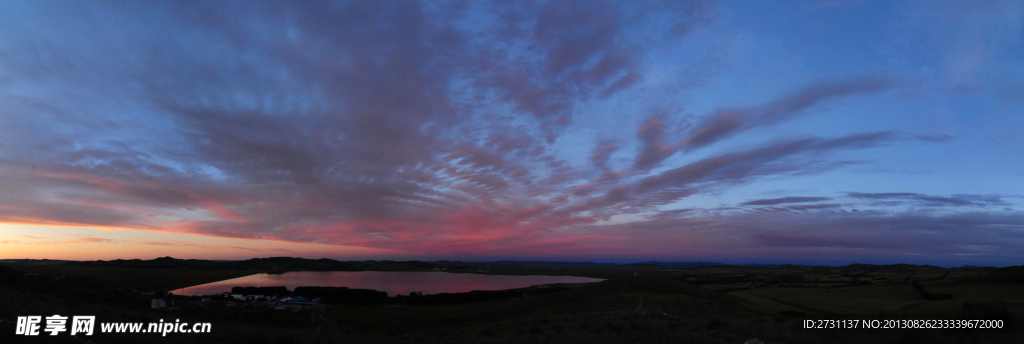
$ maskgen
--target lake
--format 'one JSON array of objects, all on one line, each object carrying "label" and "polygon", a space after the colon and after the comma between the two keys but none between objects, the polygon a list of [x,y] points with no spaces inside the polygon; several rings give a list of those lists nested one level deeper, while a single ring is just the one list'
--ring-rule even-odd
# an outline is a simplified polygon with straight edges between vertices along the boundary
[{"label": "lake", "polygon": [[488,275],[465,273],[430,272],[334,271],[299,271],[280,274],[272,274],[262,273],[175,290],[171,293],[178,295],[209,295],[230,292],[234,286],[284,286],[291,290],[300,286],[344,287],[356,289],[371,289],[387,292],[390,297],[400,294],[407,295],[411,292],[416,291],[426,294],[469,292],[475,290],[501,290],[528,287],[535,285],[559,283],[586,283],[603,281],[603,279],[569,276],[552,276],[530,275],[521,276],[503,275]]}]

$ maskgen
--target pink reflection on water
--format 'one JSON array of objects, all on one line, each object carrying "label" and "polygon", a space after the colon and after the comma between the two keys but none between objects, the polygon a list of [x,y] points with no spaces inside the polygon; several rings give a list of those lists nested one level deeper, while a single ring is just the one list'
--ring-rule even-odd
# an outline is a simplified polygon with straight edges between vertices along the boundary
[{"label": "pink reflection on water", "polygon": [[303,271],[274,274],[262,273],[175,290],[171,292],[178,295],[211,295],[229,291],[236,286],[284,286],[291,290],[300,286],[328,286],[378,290],[387,292],[391,296],[418,291],[427,294],[466,292],[477,290],[500,290],[527,287],[535,285],[557,283],[583,283],[598,282],[604,279],[569,276],[546,276],[532,275],[522,276],[500,275],[461,274],[442,272],[385,272],[375,271],[347,272],[332,271],[326,272]]}]

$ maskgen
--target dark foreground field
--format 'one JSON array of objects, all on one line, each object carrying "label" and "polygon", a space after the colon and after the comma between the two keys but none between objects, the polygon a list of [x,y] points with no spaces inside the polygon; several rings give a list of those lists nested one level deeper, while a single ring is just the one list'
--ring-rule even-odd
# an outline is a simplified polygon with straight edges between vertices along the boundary
[{"label": "dark foreground field", "polygon": [[[842,267],[686,265],[682,264],[636,264],[632,265],[504,262],[486,263],[432,262],[344,262],[297,260],[263,260],[220,262],[166,260],[74,263],[27,261],[6,263],[0,275],[0,343],[66,342],[71,343],[598,343],[743,343],[754,340],[766,343],[1024,343],[1024,271],[1020,268],[946,268],[904,265],[853,265]],[[606,282],[514,290],[485,301],[424,304],[394,298],[371,305],[318,305],[281,311],[249,304],[174,297],[176,311],[150,309],[151,293],[261,272],[295,270],[361,270],[412,271],[437,269],[464,273],[572,275],[605,278]],[[15,336],[14,322],[19,315],[95,315],[98,322],[155,322],[160,321],[211,322],[212,332],[198,334],[114,333],[75,338],[69,335],[31,337]],[[1001,320],[1003,329],[804,329],[805,320],[952,320]]]}]

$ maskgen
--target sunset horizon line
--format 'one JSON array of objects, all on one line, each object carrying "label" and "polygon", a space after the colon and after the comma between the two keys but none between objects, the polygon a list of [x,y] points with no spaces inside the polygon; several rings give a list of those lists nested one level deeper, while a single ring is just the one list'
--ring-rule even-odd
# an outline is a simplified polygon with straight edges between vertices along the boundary
[{"label": "sunset horizon line", "polygon": [[285,258],[311,260],[332,260],[338,262],[394,262],[455,263],[511,263],[524,264],[528,263],[547,264],[575,264],[614,265],[641,265],[639,264],[674,266],[747,266],[770,267],[794,266],[803,267],[842,267],[863,265],[864,266],[908,266],[950,268],[1000,268],[1020,266],[1024,265],[1020,265],[934,264],[921,262],[917,263],[907,262],[870,263],[854,262],[820,263],[811,263],[790,261],[782,262],[758,262],[754,261],[734,262],[703,260],[609,260],[593,259],[571,260],[541,259],[504,259],[488,260],[434,259],[344,259],[325,257],[312,258],[293,256],[282,256],[254,257],[246,259],[221,259],[179,258],[166,256],[149,259],[133,258],[102,259],[88,260],[35,258],[1,258],[0,262],[39,261],[64,262],[105,262],[128,261],[154,261],[160,259],[168,259],[186,261],[230,262],[240,262],[263,259]]}]

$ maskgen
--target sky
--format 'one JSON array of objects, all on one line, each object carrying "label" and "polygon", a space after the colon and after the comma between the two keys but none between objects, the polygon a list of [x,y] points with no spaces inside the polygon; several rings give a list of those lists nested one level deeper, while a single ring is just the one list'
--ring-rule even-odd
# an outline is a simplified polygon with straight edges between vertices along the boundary
[{"label": "sky", "polygon": [[713,261],[726,263],[1024,265],[1024,3],[1017,1],[557,1],[372,1],[350,2],[178,1],[0,2],[0,259],[150,259],[154,258],[235,259],[276,256],[346,259],[633,261]]}]

